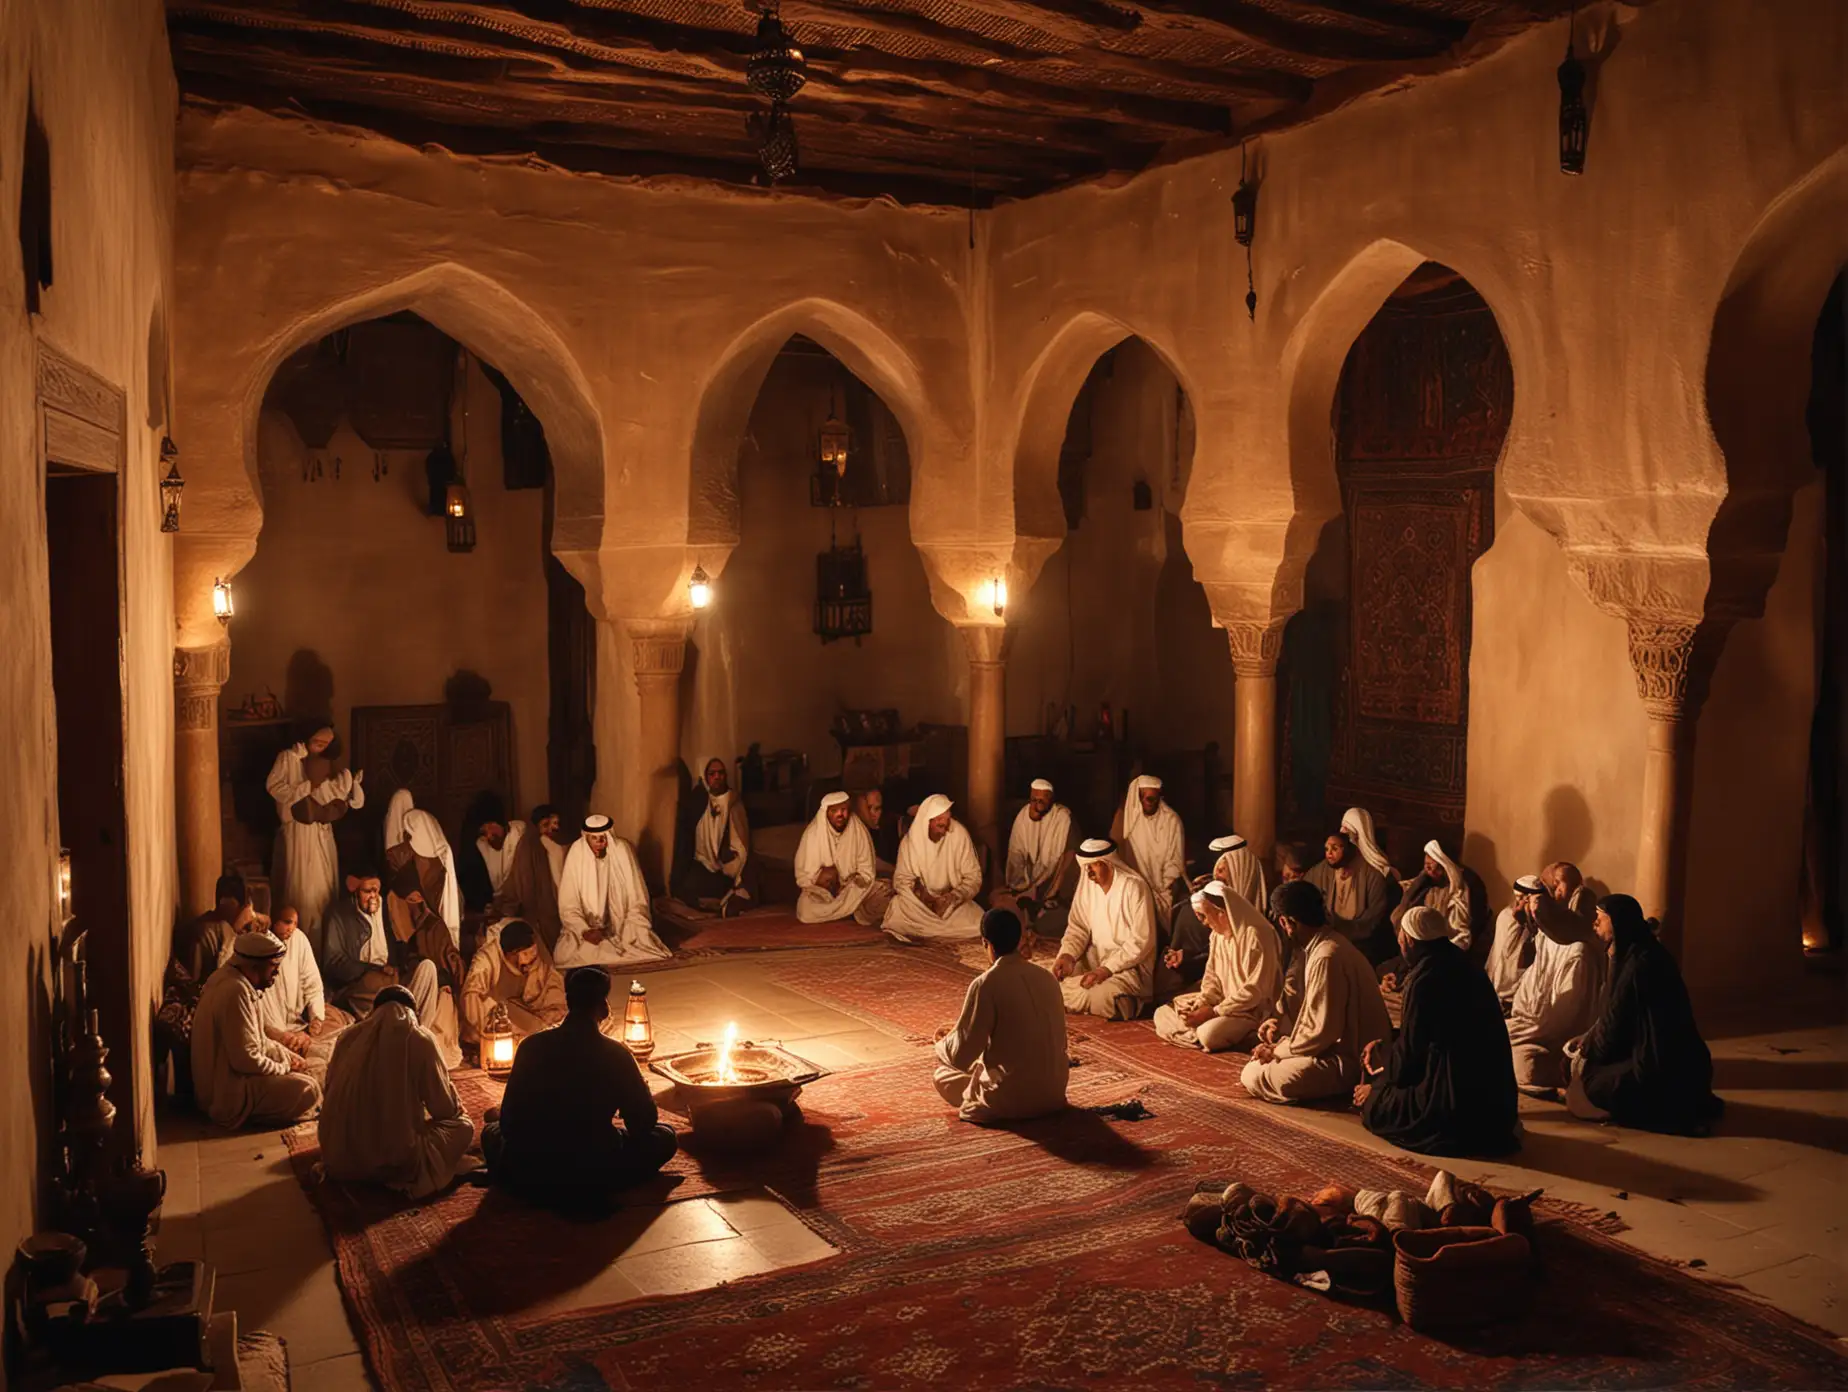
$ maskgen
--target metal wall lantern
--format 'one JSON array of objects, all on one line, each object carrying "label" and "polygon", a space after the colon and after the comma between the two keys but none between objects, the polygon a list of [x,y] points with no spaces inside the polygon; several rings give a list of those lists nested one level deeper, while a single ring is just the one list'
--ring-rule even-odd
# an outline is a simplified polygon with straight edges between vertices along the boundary
[{"label": "metal wall lantern", "polygon": [[861,637],[872,632],[872,595],[867,580],[864,553],[857,540],[851,546],[833,548],[817,555],[817,596],[815,610],[814,631],[824,644],[841,639]]},{"label": "metal wall lantern", "polygon": [[178,469],[179,451],[170,436],[163,436],[159,452],[160,461],[168,467],[159,484],[162,513],[160,530],[164,533],[177,533],[180,529],[181,498],[184,481]]},{"label": "metal wall lantern", "polygon": [[228,625],[235,612],[232,588],[230,581],[223,578],[215,578],[213,585],[213,613],[221,624]]},{"label": "metal wall lantern", "polygon": [[982,596],[984,601],[989,604],[996,617],[1004,617],[1008,601],[1008,587],[1005,578],[997,576],[985,582],[982,588]]},{"label": "metal wall lantern", "polygon": [[704,610],[711,604],[713,593],[710,578],[704,570],[702,565],[697,564],[689,580],[688,594],[691,607],[696,610]]},{"label": "metal wall lantern", "polygon": [[844,480],[849,464],[852,445],[852,430],[840,417],[838,408],[831,395],[830,412],[818,435],[817,467],[811,483],[811,506],[838,506],[844,503]]},{"label": "metal wall lantern", "polygon": [[1569,20],[1567,51],[1557,70],[1557,78],[1560,90],[1559,127],[1559,155],[1561,172],[1571,175],[1583,174],[1585,168],[1590,116],[1583,97],[1588,73],[1576,55],[1573,42],[1576,12]]},{"label": "metal wall lantern", "polygon": [[476,529],[469,492],[465,483],[458,479],[447,486],[444,508],[447,550],[459,553],[472,551],[476,543]]},{"label": "metal wall lantern", "polygon": [[1252,247],[1255,236],[1255,220],[1258,197],[1258,183],[1249,175],[1247,146],[1241,145],[1241,171],[1240,182],[1232,197],[1235,239],[1246,250],[1248,291],[1245,300],[1249,317],[1254,321],[1257,300],[1252,268]]},{"label": "metal wall lantern", "polygon": [[750,89],[779,105],[790,101],[806,84],[806,63],[803,53],[781,21],[779,2],[773,0],[764,9],[757,27],[752,52],[747,60],[746,79]]}]

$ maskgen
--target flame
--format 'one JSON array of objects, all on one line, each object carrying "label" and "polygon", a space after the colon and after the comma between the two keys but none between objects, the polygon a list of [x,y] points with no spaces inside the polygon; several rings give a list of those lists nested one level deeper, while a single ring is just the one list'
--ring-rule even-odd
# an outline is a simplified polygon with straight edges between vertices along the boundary
[{"label": "flame", "polygon": [[719,1049],[716,1072],[716,1081],[721,1084],[732,1084],[738,1081],[737,1074],[731,1057],[737,1038],[737,1028],[734,1021],[727,1024],[724,1037]]}]

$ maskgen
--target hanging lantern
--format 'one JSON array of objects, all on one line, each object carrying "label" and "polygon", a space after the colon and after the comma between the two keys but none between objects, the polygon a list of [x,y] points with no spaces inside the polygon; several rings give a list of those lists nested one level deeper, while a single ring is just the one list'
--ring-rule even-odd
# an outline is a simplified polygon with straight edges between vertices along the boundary
[{"label": "hanging lantern", "polygon": [[984,601],[990,605],[995,617],[1004,617],[1008,599],[1008,589],[1006,580],[998,576],[986,581],[982,590]]},{"label": "hanging lantern", "polygon": [[1245,300],[1249,318],[1255,321],[1256,298],[1252,267],[1252,247],[1255,236],[1255,219],[1258,196],[1258,183],[1248,174],[1247,153],[1245,146],[1241,146],[1241,173],[1240,182],[1232,197],[1235,239],[1246,250],[1248,291]]},{"label": "hanging lantern", "polygon": [[512,1070],[516,1049],[516,1042],[510,1019],[503,1003],[495,1001],[482,1028],[480,1047],[481,1066],[490,1076],[505,1077]]},{"label": "hanging lantern", "polygon": [[753,49],[746,66],[747,85],[754,91],[779,105],[792,99],[806,84],[806,64],[802,52],[781,22],[778,5],[774,1],[765,8],[758,24]]},{"label": "hanging lantern", "polygon": [[61,927],[68,924],[73,917],[72,900],[72,880],[71,857],[69,850],[61,847],[58,854],[56,887],[56,896]]},{"label": "hanging lantern", "polygon": [[819,431],[819,464],[824,469],[832,469],[837,478],[844,478],[848,468],[851,438],[850,428],[831,410],[830,415]]},{"label": "hanging lantern", "polygon": [[689,602],[694,610],[703,610],[710,606],[713,592],[710,578],[701,565],[697,564],[689,580]]},{"label": "hanging lantern", "polygon": [[757,142],[759,163],[765,181],[773,185],[793,176],[799,169],[799,157],[795,129],[786,108],[780,103],[775,103],[767,114],[752,115],[746,120],[747,133]]},{"label": "hanging lantern", "polygon": [[448,485],[444,505],[447,547],[450,552],[470,552],[476,544],[476,533],[469,493],[465,483],[458,480]]},{"label": "hanging lantern", "polygon": [[646,991],[639,981],[632,981],[624,1015],[622,1041],[632,1054],[644,1060],[653,1053],[654,1041]]},{"label": "hanging lantern", "polygon": [[1559,155],[1561,172],[1572,175],[1582,174],[1585,168],[1589,121],[1584,95],[1587,76],[1584,66],[1576,56],[1573,44],[1573,21],[1569,20],[1566,56],[1556,71],[1560,92],[1559,127]]},{"label": "hanging lantern", "polygon": [[213,613],[220,623],[227,625],[234,615],[234,603],[231,582],[222,578],[215,578],[213,585]]},{"label": "hanging lantern", "polygon": [[168,467],[159,485],[162,510],[161,532],[176,533],[180,530],[180,506],[184,481],[178,469],[179,452],[171,437],[163,436],[160,447],[160,461]]}]

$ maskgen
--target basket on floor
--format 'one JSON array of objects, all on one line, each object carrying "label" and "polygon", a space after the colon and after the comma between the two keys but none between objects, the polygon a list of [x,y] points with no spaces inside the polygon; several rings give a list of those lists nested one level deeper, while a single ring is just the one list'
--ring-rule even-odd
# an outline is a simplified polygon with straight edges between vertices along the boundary
[{"label": "basket on floor", "polygon": [[1529,1239],[1517,1233],[1503,1233],[1491,1227],[1441,1227],[1421,1230],[1402,1230],[1395,1235],[1394,1287],[1400,1316],[1406,1325],[1421,1332],[1468,1329],[1488,1325],[1517,1311],[1524,1303],[1533,1263]]}]

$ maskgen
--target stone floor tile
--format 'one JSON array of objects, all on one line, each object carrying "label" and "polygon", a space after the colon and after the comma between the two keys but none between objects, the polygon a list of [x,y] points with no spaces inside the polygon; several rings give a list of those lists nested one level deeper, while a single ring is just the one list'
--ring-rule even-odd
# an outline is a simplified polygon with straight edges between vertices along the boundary
[{"label": "stone floor tile", "polygon": [[790,1215],[788,1223],[771,1223],[745,1234],[748,1241],[779,1267],[803,1264],[838,1255],[838,1249]]},{"label": "stone floor tile", "polygon": [[772,1270],[779,1264],[741,1235],[724,1241],[707,1242],[620,1258],[616,1266],[647,1295],[667,1295],[707,1289],[723,1283]]},{"label": "stone floor tile", "polygon": [[247,1330],[266,1329],[287,1340],[292,1361],[306,1364],[359,1351],[342,1304],[330,1260],[314,1267],[289,1269],[270,1269],[219,1277],[217,1306],[237,1310],[240,1328]]},{"label": "stone floor tile", "polygon": [[762,1192],[758,1191],[716,1195],[709,1201],[733,1229],[747,1235],[768,1226],[775,1226],[787,1222],[802,1222],[784,1204]]},{"label": "stone floor tile", "polygon": [[362,1354],[354,1352],[303,1364],[296,1361],[292,1347],[290,1353],[290,1392],[365,1392],[372,1387]]},{"label": "stone floor tile", "polygon": [[1848,1337],[1848,1277],[1841,1266],[1820,1256],[1808,1255],[1796,1260],[1741,1276],[1737,1283],[1748,1291],[1798,1317],[1827,1330],[1839,1338]]}]

